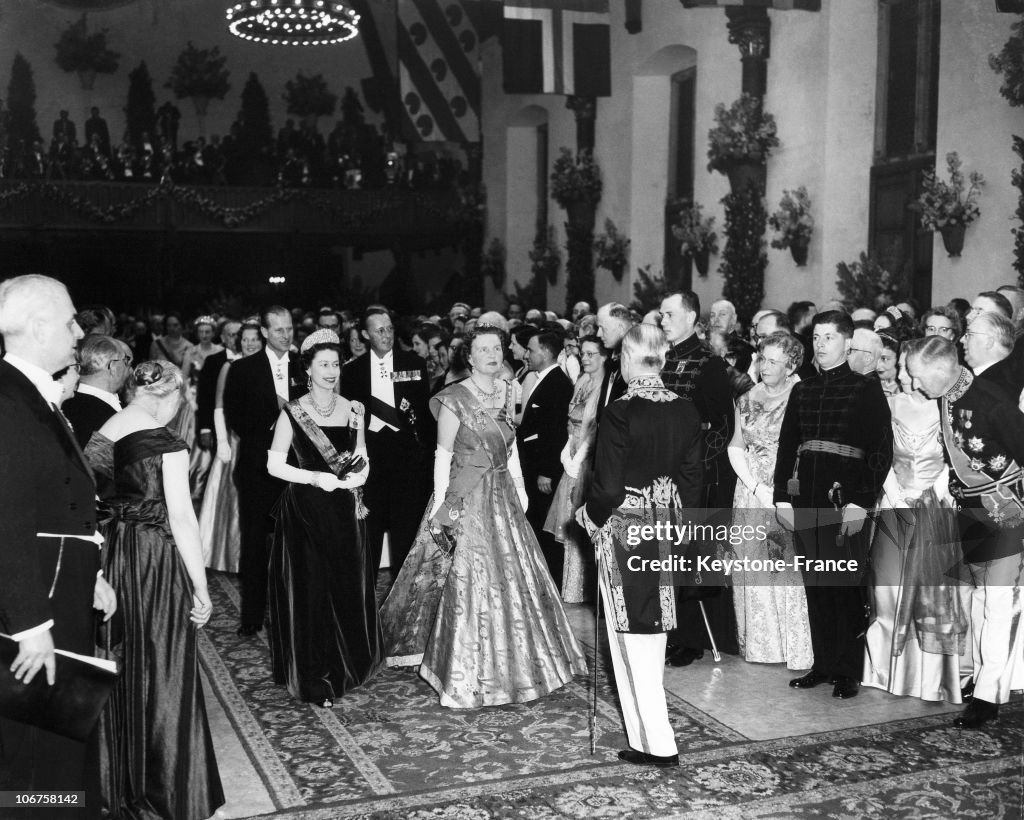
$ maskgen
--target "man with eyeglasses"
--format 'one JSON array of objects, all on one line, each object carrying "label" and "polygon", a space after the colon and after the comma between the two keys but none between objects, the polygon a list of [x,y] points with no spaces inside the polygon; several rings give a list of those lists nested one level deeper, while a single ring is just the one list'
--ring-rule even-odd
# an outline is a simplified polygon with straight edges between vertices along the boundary
[{"label": "man with eyeglasses", "polygon": [[774,498],[779,523],[795,533],[796,554],[806,560],[857,561],[840,572],[819,571],[817,565],[802,566],[815,665],[807,674],[789,681],[792,688],[809,689],[826,682],[833,685],[832,697],[846,700],[858,694],[864,654],[864,631],[867,626],[861,582],[868,555],[870,527],[865,527],[866,511],[874,507],[891,463],[893,448],[890,409],[878,380],[852,371],[847,361],[855,328],[848,315],[840,311],[825,311],[813,317],[812,343],[820,374],[794,385],[781,426],[774,480]]},{"label": "man with eyeglasses", "polygon": [[1014,344],[1014,327],[1011,321],[1000,313],[984,311],[974,316],[968,323],[968,329],[960,341],[964,351],[964,359],[976,377],[983,378],[998,386],[1015,398],[1019,397],[1024,386],[1009,357]]},{"label": "man with eyeglasses", "polygon": [[873,330],[866,328],[855,328],[848,358],[849,367],[855,372],[872,378],[876,375],[877,363],[882,350],[882,343],[878,334]]},{"label": "man with eyeglasses", "polygon": [[131,373],[133,361],[131,350],[126,343],[101,334],[89,334],[79,341],[80,380],[76,394],[62,404],[62,411],[72,425],[75,437],[80,446],[84,449],[90,438],[109,418],[122,409],[119,394]]}]

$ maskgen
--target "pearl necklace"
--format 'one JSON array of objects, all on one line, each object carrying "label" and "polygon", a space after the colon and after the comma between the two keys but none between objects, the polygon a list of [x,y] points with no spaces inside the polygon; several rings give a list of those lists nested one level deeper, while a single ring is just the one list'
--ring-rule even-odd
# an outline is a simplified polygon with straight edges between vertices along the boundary
[{"label": "pearl necklace", "polygon": [[337,404],[338,394],[332,392],[328,406],[324,408],[318,405],[311,392],[309,392],[308,397],[311,406],[321,417],[326,418],[330,417],[333,414]]}]

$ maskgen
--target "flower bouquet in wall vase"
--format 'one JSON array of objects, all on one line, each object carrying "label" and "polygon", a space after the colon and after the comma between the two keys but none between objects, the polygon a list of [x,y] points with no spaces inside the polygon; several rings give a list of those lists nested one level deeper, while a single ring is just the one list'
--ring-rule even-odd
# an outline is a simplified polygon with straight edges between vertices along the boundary
[{"label": "flower bouquet in wall vase", "polygon": [[678,224],[672,226],[673,235],[681,242],[680,251],[683,256],[691,258],[700,276],[706,276],[709,268],[710,254],[718,254],[717,233],[713,230],[714,216],[703,218],[701,204],[694,203],[685,207],[680,211]]},{"label": "flower bouquet in wall vase", "polygon": [[965,179],[959,155],[955,151],[947,154],[946,159],[949,181],[942,180],[932,171],[925,171],[922,177],[922,192],[910,207],[918,213],[921,225],[926,229],[940,232],[949,257],[959,257],[962,251],[967,227],[981,215],[978,203],[981,188],[986,184],[981,173],[971,172]]},{"label": "flower bouquet in wall vase", "polygon": [[780,249],[789,248],[797,267],[804,267],[807,262],[809,246],[814,226],[814,220],[811,214],[811,202],[806,187],[802,186],[793,191],[785,190],[779,204],[779,209],[769,216],[768,224],[777,233],[771,241],[771,246]]},{"label": "flower bouquet in wall vase", "polygon": [[733,193],[740,193],[750,185],[754,185],[760,194],[764,193],[766,178],[766,162],[772,150],[779,145],[775,120],[771,114],[764,111],[761,99],[753,95],[745,93],[728,108],[722,102],[715,106],[715,125],[709,132],[708,171],[717,171],[728,176]]},{"label": "flower bouquet in wall vase", "polygon": [[178,100],[189,96],[193,102],[202,133],[204,120],[210,99],[223,99],[230,87],[229,79],[229,71],[225,69],[226,57],[220,55],[219,48],[198,49],[189,41],[186,47],[180,54],[165,87],[172,89]]},{"label": "flower bouquet in wall vase", "polygon": [[85,13],[79,20],[70,24],[62,33],[56,44],[56,62],[61,69],[67,72],[76,72],[79,76],[82,90],[92,90],[97,73],[114,73],[118,67],[120,54],[107,47],[106,37],[107,29],[89,32]]}]

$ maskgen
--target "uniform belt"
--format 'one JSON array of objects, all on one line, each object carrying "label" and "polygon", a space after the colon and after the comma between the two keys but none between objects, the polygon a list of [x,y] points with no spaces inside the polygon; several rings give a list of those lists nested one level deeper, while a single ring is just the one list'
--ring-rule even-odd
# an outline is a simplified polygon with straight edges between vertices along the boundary
[{"label": "uniform belt", "polygon": [[812,452],[833,454],[841,457],[860,460],[864,460],[864,451],[859,448],[835,442],[823,440],[810,440],[799,445],[798,451],[798,455],[805,452]]},{"label": "uniform belt", "polygon": [[962,497],[975,497],[983,495],[996,489],[1002,487],[1009,485],[1019,480],[1024,474],[1024,470],[1018,469],[1012,473],[979,485],[969,486],[961,485],[959,495]]}]

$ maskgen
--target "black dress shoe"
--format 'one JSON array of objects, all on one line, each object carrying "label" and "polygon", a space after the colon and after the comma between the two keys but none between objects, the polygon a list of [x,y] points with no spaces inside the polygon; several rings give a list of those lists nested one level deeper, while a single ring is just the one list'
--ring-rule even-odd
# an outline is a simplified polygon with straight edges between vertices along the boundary
[{"label": "black dress shoe", "polygon": [[812,669],[812,670],[802,676],[789,681],[789,686],[793,688],[802,689],[808,689],[813,688],[830,680],[829,676],[825,674]]},{"label": "black dress shoe", "polygon": [[625,762],[641,765],[648,765],[660,767],[673,767],[679,765],[679,759],[678,754],[667,756],[658,756],[631,749],[626,749],[618,752],[618,758]]},{"label": "black dress shoe", "polygon": [[994,704],[974,697],[963,713],[954,720],[954,726],[966,729],[973,729],[978,728],[988,721],[998,718],[999,710],[998,704]]},{"label": "black dress shoe", "polygon": [[971,679],[961,688],[961,693],[962,701],[966,703],[970,702],[972,700],[975,687],[975,681]]},{"label": "black dress shoe", "polygon": [[262,629],[262,625],[247,625],[243,624],[237,629],[236,634],[241,637],[251,637],[256,635]]},{"label": "black dress shoe", "polygon": [[855,679],[843,677],[837,677],[831,697],[842,699],[849,699],[857,696],[859,692],[859,682]]},{"label": "black dress shoe", "polygon": [[695,661],[703,658],[705,652],[701,649],[697,649],[684,647],[677,650],[665,659],[668,664],[674,667],[682,667],[690,665]]}]

